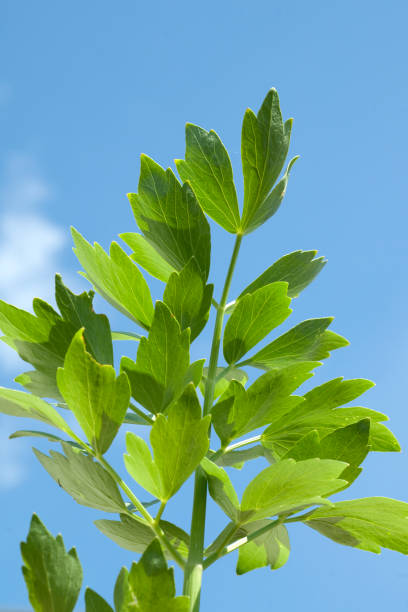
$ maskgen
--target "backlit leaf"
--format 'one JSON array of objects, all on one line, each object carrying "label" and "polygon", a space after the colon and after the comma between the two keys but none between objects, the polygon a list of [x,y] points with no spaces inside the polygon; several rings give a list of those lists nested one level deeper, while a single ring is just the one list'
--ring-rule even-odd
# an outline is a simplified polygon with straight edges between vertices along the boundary
[{"label": "backlit leaf", "polygon": [[[216,370],[216,383],[214,391],[214,400],[224,393],[232,380],[236,380],[244,387],[248,379],[248,376],[245,371],[234,367],[225,368],[219,367]],[[205,390],[205,386],[208,374],[208,368],[203,368],[203,375],[200,384],[200,390],[204,396]]]},{"label": "backlit leaf", "polygon": [[128,232],[118,235],[133,251],[129,257],[138,264],[152,276],[166,283],[173,272],[178,271],[175,267],[169,264],[164,257],[162,257],[153,244],[151,244],[147,238],[139,233]]},{"label": "backlit leaf", "polygon": [[206,475],[210,494],[214,500],[233,521],[237,521],[239,518],[239,500],[234,488],[225,470],[206,458],[203,458],[201,465]]},{"label": "backlit leaf", "polygon": [[[288,532],[284,525],[277,525],[253,540],[238,548],[238,561],[236,570],[239,575],[243,574],[254,569],[270,566],[271,569],[279,569],[287,562],[290,552],[290,544]],[[272,523],[272,521],[264,520],[249,523],[241,528],[236,534],[236,539],[244,537],[255,531]]]}]

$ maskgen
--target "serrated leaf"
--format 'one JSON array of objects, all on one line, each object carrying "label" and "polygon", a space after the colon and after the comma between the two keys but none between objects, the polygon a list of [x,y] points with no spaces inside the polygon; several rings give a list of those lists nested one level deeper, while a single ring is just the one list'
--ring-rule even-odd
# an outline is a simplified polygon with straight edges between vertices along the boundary
[{"label": "serrated leaf", "polygon": [[167,563],[158,540],[156,538],[149,546],[144,553],[140,561],[133,564],[128,577],[129,586],[133,591],[137,600],[137,604],[134,608],[135,612],[178,612],[189,612],[190,609],[189,598],[184,596],[178,597],[175,596],[175,585],[174,581],[173,568],[168,569]]},{"label": "serrated leaf", "polygon": [[85,598],[86,612],[113,612],[112,607],[97,593],[93,590],[88,587],[85,592]]},{"label": "serrated leaf", "polygon": [[339,408],[356,398],[373,386],[371,381],[362,379],[348,380],[337,378],[313,389],[304,395],[304,401],[282,417],[278,416],[262,434],[262,445],[271,450],[277,460],[285,455],[296,442],[312,430],[317,430],[321,439],[335,430],[369,417],[371,421],[369,443],[372,451],[397,451],[401,449],[394,436],[379,422],[388,420],[385,415],[366,408],[356,407]]},{"label": "serrated leaf", "polygon": [[0,387],[0,412],[8,415],[35,419],[57,428],[71,436],[72,432],[68,425],[56,410],[49,404],[40,398],[24,392]]},{"label": "serrated leaf", "polygon": [[65,455],[51,450],[49,456],[33,448],[36,456],[41,464],[54,480],[70,495],[74,498],[76,502],[82,505],[113,513],[123,512],[126,508],[115,482],[106,470],[89,456],[72,449],[68,444],[62,443]]},{"label": "serrated leaf", "polygon": [[[259,111],[257,117],[250,108],[245,113],[243,122],[241,148],[244,182],[244,203],[242,219],[242,228],[247,233],[262,223],[262,219],[266,217],[268,195],[279,175],[283,167],[289,148],[292,119],[283,123],[279,103],[278,95],[275,89],[270,89]],[[269,210],[273,210],[272,204]]]},{"label": "serrated leaf", "polygon": [[185,378],[190,366],[189,347],[189,330],[181,331],[178,323],[166,305],[157,301],[154,316],[148,338],[141,338],[139,346],[136,362],[127,357],[122,357],[121,368],[128,376],[133,396],[139,403],[152,413],[156,414],[165,410],[171,402],[181,394],[185,386]]},{"label": "serrated leaf", "polygon": [[192,124],[186,124],[186,147],[185,160],[175,160],[177,169],[183,181],[190,183],[202,209],[220,225],[230,233],[236,233],[240,227],[240,215],[230,159],[226,150],[218,135],[212,130],[208,132],[202,128]]},{"label": "serrated leaf", "polygon": [[212,410],[212,420],[216,433],[220,438],[224,447],[232,440],[267,424],[292,411],[299,403],[304,401],[302,397],[290,395],[303,383],[312,376],[311,370],[316,364],[307,362],[287,367],[281,370],[271,370],[260,377],[246,390],[238,381],[232,381],[227,389]]},{"label": "serrated leaf", "polygon": [[197,467],[207,452],[209,445],[208,431],[210,422],[210,416],[201,418],[201,409],[193,385],[189,385],[179,399],[169,409],[167,417],[160,413],[152,427],[150,437],[154,459],[152,459],[148,445],[141,439],[129,431],[126,438],[128,455],[124,457],[126,468],[131,476],[144,488],[163,502],[167,502],[177,491]]},{"label": "serrated leaf", "polygon": [[344,462],[329,460],[312,459],[296,462],[292,459],[288,459],[269,466],[258,474],[247,487],[244,492],[241,505],[241,523],[250,522],[292,511],[300,507],[304,508],[312,505],[326,503],[324,497],[336,491],[348,483],[338,478],[347,466]]},{"label": "serrated leaf", "polygon": [[32,518],[30,528],[26,542],[21,542],[21,552],[24,564],[22,569],[28,592],[30,602],[35,612],[72,612],[79,595],[82,582],[82,568],[74,548],[66,552],[62,536],[58,534],[55,539],[48,531],[35,513]]},{"label": "serrated leaf", "polygon": [[84,275],[98,293],[115,308],[146,329],[149,329],[153,315],[153,306],[149,288],[141,272],[116,242],[111,243],[109,256],[96,241],[93,246],[76,230],[72,227],[72,235],[75,246],[73,250],[85,271]]},{"label": "serrated leaf", "polygon": [[138,264],[152,276],[166,283],[173,272],[177,271],[175,267],[169,264],[159,253],[154,246],[147,238],[140,234],[131,232],[129,232],[118,235],[133,251],[129,257]]},{"label": "serrated leaf", "polygon": [[175,272],[170,276],[163,295],[163,301],[168,307],[179,323],[182,331],[187,328],[191,328],[191,341],[193,341],[201,332],[208,320],[213,290],[213,285],[206,285],[202,278],[199,266],[193,257],[183,268],[179,273]]},{"label": "serrated leaf", "polygon": [[57,375],[57,382],[62,395],[77,419],[89,442],[98,453],[103,454],[108,450],[125,416],[130,398],[130,389],[126,375],[122,373],[117,378],[114,368],[109,365],[100,365],[86,350],[82,330],[79,330],[75,335],[67,352],[64,363],[64,368],[59,369]]},{"label": "serrated leaf", "polygon": [[283,282],[277,282],[258,289],[252,294],[244,295],[238,302],[225,327],[223,343],[225,360],[230,364],[235,363],[252,348],[287,318],[292,311],[289,307],[290,299],[287,295],[287,284]]},{"label": "serrated leaf", "polygon": [[[103,519],[94,521],[95,525],[103,534],[111,539],[117,544],[124,549],[139,553],[143,553],[155,537],[155,533],[150,526],[143,520],[135,516],[132,518],[122,514],[119,521],[115,521]],[[180,554],[186,557],[188,555],[189,537],[182,529],[171,523],[161,520],[160,526],[173,546],[177,549]],[[165,550],[165,555],[169,555]]]},{"label": "serrated leaf", "polygon": [[[211,246],[209,225],[189,185],[181,186],[171,169],[164,170],[161,166],[145,155],[141,155],[141,170],[137,195],[133,193],[128,195],[136,221],[146,240],[171,267],[179,272],[194,255],[198,263],[204,280],[208,277],[210,262],[210,254]],[[151,265],[148,271],[157,276],[157,258],[154,263],[154,269]],[[146,252],[144,264],[148,257],[152,258],[152,250]],[[167,271],[160,270],[161,278],[166,275]],[[135,255],[140,259],[136,250]]]},{"label": "serrated leaf", "polygon": [[283,281],[288,283],[288,291],[287,293],[290,298],[295,298],[307,287],[322,269],[328,261],[323,257],[315,258],[317,251],[303,251],[299,250],[284,256],[278,260],[254,281],[243,290],[239,296],[239,298],[248,293],[252,293],[256,290],[271,283],[279,281]]},{"label": "serrated leaf", "polygon": [[239,509],[240,507],[238,497],[232,484],[225,470],[206,458],[201,461],[201,466],[205,473],[208,483],[209,492],[212,498],[233,521],[237,522],[239,519]]},{"label": "serrated leaf", "polygon": [[[227,369],[222,367],[216,367],[216,382],[214,392],[214,400],[224,393],[232,380],[236,380],[244,387],[248,379],[247,373],[243,370],[233,367]],[[204,396],[205,391],[205,386],[208,375],[208,368],[204,368],[202,378],[199,387]]]},{"label": "serrated leaf", "polygon": [[297,325],[262,349],[253,356],[246,360],[242,365],[250,365],[261,369],[278,368],[284,367],[296,362],[313,361],[318,361],[330,357],[330,351],[346,346],[350,343],[341,336],[327,329],[333,320],[332,316],[327,318],[311,319],[307,320]]},{"label": "serrated leaf", "polygon": [[408,555],[408,504],[400,501],[381,497],[373,497],[347,501],[338,502],[329,508],[321,508],[314,511],[304,522],[305,524],[338,543],[380,554],[382,548],[386,548],[400,552]]},{"label": "serrated leaf", "polygon": [[[236,570],[237,574],[241,575],[249,571],[267,566],[275,570],[280,568],[287,562],[290,552],[290,544],[288,532],[284,525],[277,525],[258,537],[238,548],[238,561]],[[248,523],[236,533],[236,539],[244,537],[255,531],[272,523],[272,521],[264,520]]]}]

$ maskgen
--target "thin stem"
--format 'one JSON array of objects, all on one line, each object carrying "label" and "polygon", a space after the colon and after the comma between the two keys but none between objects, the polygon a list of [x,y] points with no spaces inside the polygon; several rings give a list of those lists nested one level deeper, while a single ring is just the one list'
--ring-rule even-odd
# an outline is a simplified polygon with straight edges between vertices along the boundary
[{"label": "thin stem", "polygon": [[252,437],[225,447],[222,447],[215,452],[210,458],[215,464],[219,458],[232,451],[247,445],[251,444],[260,440],[262,436],[258,435]]},{"label": "thin stem", "polygon": [[156,525],[158,525],[162,515],[164,511],[167,503],[162,501],[159,509],[154,521]]},{"label": "thin stem", "polygon": [[206,559],[203,564],[205,570],[207,566],[206,564],[209,558],[214,559],[210,564],[214,562],[221,557],[224,549],[228,544],[228,543],[235,534],[241,527],[241,525],[236,523],[232,523],[220,545],[215,552],[210,555]]},{"label": "thin stem", "polygon": [[[185,571],[183,593],[190,597],[190,612],[199,612],[202,576],[206,510],[207,490],[207,480],[203,471],[200,467],[196,470],[191,529],[191,536],[189,554]],[[237,233],[229,267],[227,273],[220,303],[217,310],[212,342],[207,380],[206,379],[203,409],[203,415],[207,415],[210,411],[214,400],[215,383],[221,336],[226,304],[233,274],[242,240],[242,235]]]},{"label": "thin stem", "polygon": [[132,411],[133,411],[146,421],[149,425],[153,425],[154,424],[154,420],[146,414],[134,404],[131,402],[128,404]]}]

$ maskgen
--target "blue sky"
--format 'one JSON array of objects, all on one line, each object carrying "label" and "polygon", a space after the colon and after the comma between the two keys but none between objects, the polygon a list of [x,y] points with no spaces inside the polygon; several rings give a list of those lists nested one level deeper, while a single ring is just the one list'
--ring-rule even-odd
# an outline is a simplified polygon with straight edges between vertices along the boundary
[{"label": "blue sky", "polygon": [[[165,166],[184,155],[184,122],[189,121],[218,132],[229,150],[241,194],[240,131],[243,112],[248,105],[256,111],[271,85],[279,90],[284,117],[295,117],[291,153],[302,155],[291,175],[287,196],[278,214],[244,243],[232,289],[232,296],[280,256],[297,249],[318,249],[330,262],[315,282],[297,300],[287,328],[308,317],[335,315],[333,329],[349,338],[352,346],[338,351],[316,374],[314,385],[337,376],[371,378],[378,385],[366,394],[363,405],[387,413],[404,453],[370,456],[362,476],[343,497],[382,495],[408,500],[406,375],[408,363],[407,292],[407,131],[406,26],[408,10],[404,1],[280,2],[266,1],[142,3],[135,0],[57,3],[48,0],[38,3],[4,0],[0,8],[0,52],[3,59],[0,77],[0,298],[28,309],[33,295],[52,300],[53,273],[61,272],[66,283],[77,291],[86,287],[70,245],[69,226],[74,225],[89,239],[107,246],[119,233],[136,229],[125,194],[137,190],[139,155],[143,151]],[[292,553],[288,564],[276,573],[260,569],[239,578],[233,574],[235,559],[229,557],[207,571],[202,611],[227,609],[290,610],[374,611],[407,609],[407,559],[389,551],[378,556],[339,546],[298,525],[291,530]],[[28,609],[20,568],[19,542],[25,538],[31,514],[35,510],[53,533],[62,532],[67,546],[76,545],[84,567],[84,582],[110,600],[114,581],[121,565],[130,565],[133,557],[100,534],[92,523],[101,513],[76,505],[35,462],[29,440],[7,441],[8,433],[32,424],[1,416],[0,421],[0,514],[2,529],[0,552],[1,607]],[[0,385],[12,386],[12,378],[24,369],[7,347],[0,348]],[[169,518],[188,526],[190,483],[169,510]],[[231,239],[214,228],[214,258],[221,269],[231,252]],[[113,328],[129,328],[128,322],[97,299],[96,310],[110,313]],[[109,457],[119,467],[124,443],[121,435]],[[201,357],[208,349],[208,338],[194,344],[194,356]],[[235,477],[238,490],[261,464]],[[220,524],[220,512],[212,509],[209,538]],[[216,276],[212,270],[218,294],[223,273]],[[155,297],[160,297],[158,284],[152,284]],[[48,443],[35,445],[45,451]]]}]

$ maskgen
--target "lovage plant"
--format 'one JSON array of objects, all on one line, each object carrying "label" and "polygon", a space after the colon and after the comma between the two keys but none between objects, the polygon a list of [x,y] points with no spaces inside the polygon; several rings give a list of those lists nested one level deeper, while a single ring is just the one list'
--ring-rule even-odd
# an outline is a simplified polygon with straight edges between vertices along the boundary
[{"label": "lovage plant", "polygon": [[[276,90],[270,90],[257,115],[247,109],[241,130],[244,200],[240,211],[229,157],[217,133],[187,124],[185,159],[175,161],[182,182],[147,156],[142,156],[138,193],[128,195],[139,231],[120,235],[131,250],[130,256],[114,241],[108,254],[96,242],[93,247],[79,232],[73,229],[74,250],[93,289],[131,321],[129,332],[113,332],[106,316],[93,312],[93,291],[75,296],[56,276],[56,310],[39,298],[33,300],[34,315],[0,301],[0,324],[5,342],[34,367],[15,379],[25,390],[0,389],[0,411],[8,414],[36,419],[61,431],[62,437],[47,431],[16,431],[11,437],[42,436],[62,447],[47,454],[34,450],[37,459],[57,483],[80,504],[117,515],[116,520],[97,519],[96,528],[120,546],[142,554],[140,561],[120,571],[114,589],[115,612],[199,612],[203,570],[234,551],[238,551],[237,574],[267,566],[277,570],[289,557],[289,526],[298,521],[336,542],[377,553],[384,547],[408,554],[408,503],[380,497],[335,502],[328,497],[349,487],[362,471],[361,465],[369,451],[399,451],[398,441],[382,422],[388,417],[367,408],[346,406],[373,385],[369,380],[336,378],[305,393],[294,394],[328,355],[349,342],[329,329],[331,317],[308,319],[277,336],[260,348],[256,346],[291,315],[291,303],[322,269],[326,262],[313,251],[295,251],[280,258],[228,303],[230,286],[243,239],[275,214],[283,200],[294,158],[281,175],[288,152],[292,121],[283,122]],[[72,612],[82,584],[82,570],[74,549],[66,553],[61,536],[54,538],[34,514],[26,543],[22,543],[23,571],[32,607],[39,612]],[[211,239],[207,216],[236,238],[220,300],[213,298],[213,285],[209,283]],[[195,475],[190,534],[164,518],[167,506],[190,476]],[[247,485],[240,501],[229,476],[233,470],[260,456],[267,466]],[[212,307],[216,312],[209,360],[190,361],[190,344],[204,331]],[[125,481],[105,457],[120,428],[126,427]],[[226,514],[215,541],[205,543],[207,494]],[[113,341],[134,340],[138,345],[136,360],[123,356],[118,374],[113,367]],[[92,589],[85,590],[86,611],[113,611],[110,605]],[[163,299],[154,305],[142,269],[164,283]],[[176,597],[173,570],[167,567],[168,560],[184,572],[184,594]],[[71,410],[83,434],[77,436],[63,416]],[[131,484],[138,483],[152,498],[142,503]],[[262,372],[254,382],[247,386],[249,370]]]}]

